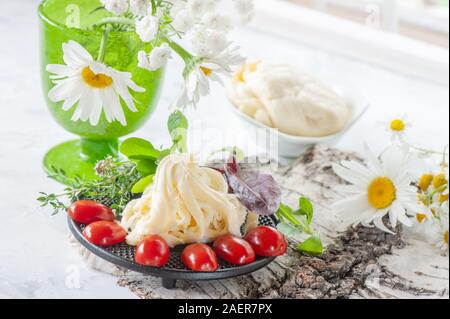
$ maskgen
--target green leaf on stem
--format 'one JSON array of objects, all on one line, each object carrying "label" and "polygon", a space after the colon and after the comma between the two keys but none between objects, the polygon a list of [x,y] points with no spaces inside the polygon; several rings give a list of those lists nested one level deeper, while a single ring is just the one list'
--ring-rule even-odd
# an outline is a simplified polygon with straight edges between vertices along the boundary
[{"label": "green leaf on stem", "polygon": [[171,149],[165,149],[161,151],[160,156],[157,161],[157,163],[161,162],[163,159],[171,154]]},{"label": "green leaf on stem", "polygon": [[137,160],[135,161],[137,166],[136,166],[138,171],[141,175],[142,176],[154,175],[155,174],[157,169],[157,165],[155,161],[153,160],[145,159],[141,159],[143,160]]},{"label": "green leaf on stem", "polygon": [[298,250],[304,253],[312,255],[322,255],[323,253],[323,244],[321,239],[319,235],[315,234],[302,243],[301,243],[297,246]]},{"label": "green leaf on stem", "polygon": [[183,113],[179,111],[175,111],[175,112],[171,114],[168,120],[168,128],[173,144],[172,151],[177,151],[181,153],[187,153],[187,132],[189,127],[187,118],[185,117]]},{"label": "green leaf on stem", "polygon": [[299,209],[294,211],[291,207],[282,203],[279,209],[276,213],[276,215],[281,221],[277,228],[288,237],[297,238],[309,235],[310,237],[305,241],[298,245],[298,250],[312,255],[321,255],[323,252],[323,245],[318,232],[317,234],[311,226],[314,214],[314,209],[313,205],[309,199],[303,197],[299,199]]},{"label": "green leaf on stem", "polygon": [[310,225],[313,219],[314,213],[314,209],[313,205],[309,199],[304,197],[301,197],[299,201],[299,207],[300,209],[307,218],[307,222],[309,226]]},{"label": "green leaf on stem", "polygon": [[132,187],[131,192],[134,194],[139,194],[143,193],[146,189],[147,187],[151,185],[153,181],[154,175],[150,175],[145,177],[140,180]]},{"label": "green leaf on stem", "polygon": [[150,142],[143,139],[137,138],[129,138],[122,143],[120,147],[120,152],[131,160],[144,160],[142,159],[157,160],[160,155],[160,151],[154,148],[154,147]]}]

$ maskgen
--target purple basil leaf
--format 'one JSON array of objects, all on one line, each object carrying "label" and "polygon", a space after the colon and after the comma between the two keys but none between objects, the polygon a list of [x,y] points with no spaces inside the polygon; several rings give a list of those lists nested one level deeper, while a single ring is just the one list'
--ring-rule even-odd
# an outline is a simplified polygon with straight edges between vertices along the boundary
[{"label": "purple basil leaf", "polygon": [[226,176],[231,190],[236,195],[243,205],[247,207],[251,211],[259,215],[269,216],[274,214],[279,209],[281,202],[281,190],[278,184],[272,176],[268,174],[264,174],[257,171],[247,170],[242,170],[236,161],[235,156],[225,167],[225,176]]}]

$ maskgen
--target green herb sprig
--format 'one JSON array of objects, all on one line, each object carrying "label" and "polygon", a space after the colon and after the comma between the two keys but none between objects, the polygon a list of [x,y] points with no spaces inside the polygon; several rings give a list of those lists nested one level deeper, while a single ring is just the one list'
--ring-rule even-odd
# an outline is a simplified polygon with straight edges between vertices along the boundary
[{"label": "green herb sprig", "polygon": [[[123,162],[116,158],[110,157],[98,162],[95,169],[98,177],[95,181],[89,181],[79,178],[71,179],[72,185],[59,194],[41,192],[38,200],[43,207],[49,206],[53,208],[53,214],[67,211],[69,204],[77,200],[88,199],[99,202],[108,206],[116,212],[117,217],[120,217],[125,207],[136,195],[144,192],[147,187],[152,184],[159,162],[168,155],[175,152],[187,152],[187,138],[188,120],[181,112],[176,111],[169,117],[168,128],[173,144],[171,148],[163,150],[158,150],[149,141],[138,138],[129,138],[120,145],[120,152],[129,159]],[[69,180],[64,170],[53,168],[48,177],[58,180]]]},{"label": "green herb sprig", "polygon": [[308,235],[309,237],[298,245],[297,249],[302,252],[313,255],[323,255],[323,244],[319,233],[312,228],[312,223],[314,216],[314,208],[312,202],[308,199],[302,196],[299,200],[299,208],[295,210],[285,204],[281,204],[280,209],[275,213],[281,222],[278,226],[279,230],[289,237],[293,237],[297,235]]},{"label": "green herb sprig", "polygon": [[[104,160],[97,163],[96,170],[99,179],[92,181],[83,180],[79,178],[75,178],[72,186],[65,188],[63,192],[59,194],[49,194],[41,192],[41,196],[37,199],[43,207],[50,206],[53,208],[53,215],[66,211],[71,203],[78,200],[89,199],[105,204],[115,211],[117,217],[119,217],[128,203],[133,199],[133,195],[131,191],[131,186],[141,179],[141,176],[137,169],[136,164],[129,162],[120,162],[112,157],[109,157]],[[65,177],[65,171],[54,169],[53,176]]]}]

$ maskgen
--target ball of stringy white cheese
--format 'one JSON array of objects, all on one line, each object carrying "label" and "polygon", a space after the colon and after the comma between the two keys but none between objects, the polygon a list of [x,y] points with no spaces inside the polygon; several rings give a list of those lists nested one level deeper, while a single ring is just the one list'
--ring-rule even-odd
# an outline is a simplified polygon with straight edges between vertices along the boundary
[{"label": "ball of stringy white cheese", "polygon": [[259,62],[244,65],[234,78],[228,88],[228,97],[235,106],[243,112],[265,125],[274,128],[278,128],[281,132],[291,135],[309,137],[321,137],[337,133],[344,129],[351,119],[351,109],[347,101],[327,86],[309,74],[289,65]]},{"label": "ball of stringy white cheese", "polygon": [[127,243],[131,245],[137,245],[140,240],[149,235],[159,235],[164,238],[171,247],[183,244],[212,242],[221,235],[230,234],[241,237],[241,230],[243,226],[252,227],[257,220],[257,216],[248,212],[235,195],[229,193],[229,187],[227,181],[221,173],[208,167],[200,167],[189,154],[172,154],[163,159],[159,165],[152,184],[145,192],[142,197],[129,203],[122,216],[121,225],[129,231]]}]

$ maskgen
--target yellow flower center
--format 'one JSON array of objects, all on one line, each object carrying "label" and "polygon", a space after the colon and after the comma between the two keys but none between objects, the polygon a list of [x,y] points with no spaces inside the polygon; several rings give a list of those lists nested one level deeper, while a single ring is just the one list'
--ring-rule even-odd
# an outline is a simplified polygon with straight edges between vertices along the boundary
[{"label": "yellow flower center", "polygon": [[406,125],[404,121],[400,119],[396,119],[392,121],[390,125],[391,130],[398,132],[401,132],[405,130],[406,126]]},{"label": "yellow flower center", "polygon": [[250,63],[247,65],[245,65],[241,66],[235,76],[235,80],[239,82],[243,83],[245,82],[244,75],[246,71],[250,72],[251,73],[255,72],[257,70],[260,63],[261,62],[253,62],[255,63]]},{"label": "yellow flower center", "polygon": [[419,213],[419,214],[416,215],[416,217],[417,221],[421,224],[422,223],[426,220],[427,216],[424,214]]},{"label": "yellow flower center", "polygon": [[113,79],[107,75],[103,74],[95,74],[89,67],[85,67],[82,71],[82,77],[85,82],[86,83],[90,86],[94,88],[100,89],[108,87],[112,85],[113,81]]},{"label": "yellow flower center", "polygon": [[244,76],[245,70],[245,66],[241,66],[243,67],[240,67],[237,73],[236,72],[235,80],[239,82],[244,83],[245,81]]},{"label": "yellow flower center", "polygon": [[368,200],[372,207],[376,209],[383,209],[387,208],[392,205],[392,204],[396,199],[396,194],[397,192],[394,184],[389,178],[383,177],[379,177],[372,181],[368,189]]},{"label": "yellow flower center", "polygon": [[429,188],[432,182],[433,182],[434,176],[431,174],[424,174],[420,179],[418,185],[421,191],[426,192]]},{"label": "yellow flower center", "polygon": [[445,174],[442,173],[435,176],[432,183],[434,188],[437,189],[443,186],[448,184],[448,180],[446,178]]},{"label": "yellow flower center", "polygon": [[447,245],[449,244],[449,232],[448,229],[444,235],[444,240]]},{"label": "yellow flower center", "polygon": [[206,76],[208,77],[212,75],[213,71],[213,70],[210,69],[202,66],[200,66],[200,68],[205,75]]},{"label": "yellow flower center", "polygon": [[439,203],[442,204],[448,201],[449,201],[449,195],[448,193],[446,194],[441,194],[439,197]]},{"label": "yellow flower center", "polygon": [[436,218],[437,214],[436,209],[432,208],[430,210],[434,217],[435,216]]},{"label": "yellow flower center", "polygon": [[251,63],[248,65],[248,69],[250,73],[251,73],[255,72],[258,68],[259,62],[255,62],[257,63]]}]

